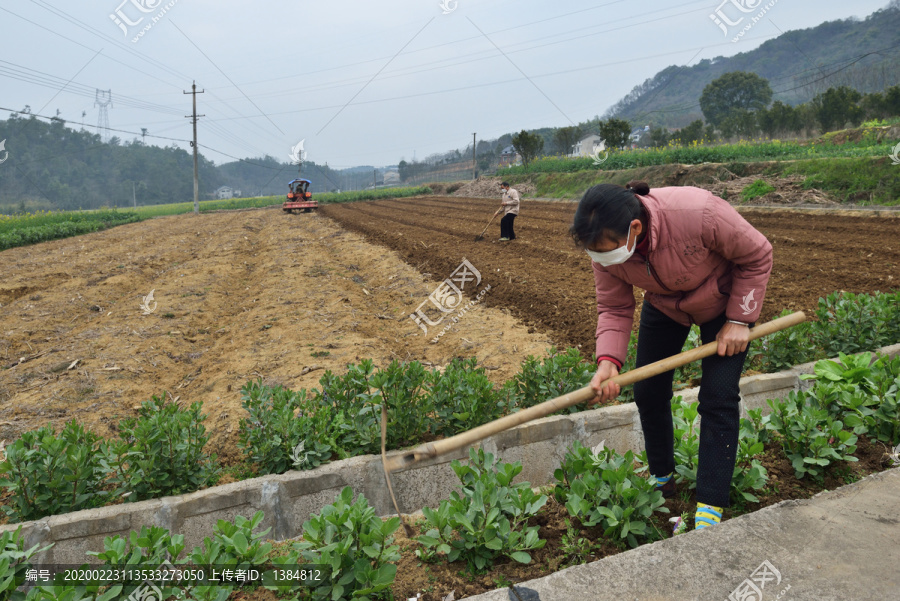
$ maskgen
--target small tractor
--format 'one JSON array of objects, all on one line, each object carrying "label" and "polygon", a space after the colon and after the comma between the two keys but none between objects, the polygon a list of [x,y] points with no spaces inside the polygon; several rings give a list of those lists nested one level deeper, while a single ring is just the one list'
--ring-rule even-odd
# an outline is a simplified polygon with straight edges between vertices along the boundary
[{"label": "small tractor", "polygon": [[282,207],[285,212],[310,212],[318,207],[318,202],[312,199],[312,194],[308,191],[311,181],[304,179],[293,179],[289,184],[289,191]]}]

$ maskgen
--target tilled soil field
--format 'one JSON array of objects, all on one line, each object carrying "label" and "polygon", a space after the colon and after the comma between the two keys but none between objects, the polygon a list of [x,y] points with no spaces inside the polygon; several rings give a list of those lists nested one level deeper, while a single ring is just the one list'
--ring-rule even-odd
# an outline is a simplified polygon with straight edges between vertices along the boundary
[{"label": "tilled soil field", "polygon": [[[246,413],[241,406],[240,388],[251,378],[296,389],[315,387],[326,369],[343,374],[347,365],[369,357],[380,368],[395,360],[418,360],[439,369],[456,356],[476,357],[496,384],[513,377],[527,355],[543,355],[551,343],[544,334],[532,333],[500,309],[483,308],[466,314],[464,326],[450,332],[433,345],[408,316],[435,288],[435,284],[391,253],[317,214],[287,215],[275,208],[159,218],[82,236],[3,251],[0,287],[0,446],[18,438],[23,431],[76,419],[103,437],[115,436],[119,419],[135,416],[141,402],[166,391],[185,404],[202,401],[211,448],[227,466],[239,462],[238,422]],[[145,315],[140,303],[153,289],[154,296]]]},{"label": "tilled soil field", "polygon": [[[576,203],[525,200],[515,224],[517,240],[499,243],[498,219],[489,229],[483,241],[474,241],[499,205],[499,200],[450,197],[422,197],[325,206],[320,210],[350,230],[364,234],[370,240],[396,251],[411,265],[441,281],[466,257],[493,287],[482,302],[506,309],[533,329],[547,333],[558,346],[578,346],[587,358],[593,353],[596,309],[590,260],[583,251],[575,247],[567,232],[576,208]],[[775,252],[775,263],[761,318],[768,321],[785,309],[804,310],[812,315],[820,297],[837,290],[859,293],[895,289],[900,281],[900,219],[893,217],[861,217],[842,213],[769,211],[762,209],[747,209],[743,215],[772,242]],[[641,290],[635,290],[639,311]]]}]

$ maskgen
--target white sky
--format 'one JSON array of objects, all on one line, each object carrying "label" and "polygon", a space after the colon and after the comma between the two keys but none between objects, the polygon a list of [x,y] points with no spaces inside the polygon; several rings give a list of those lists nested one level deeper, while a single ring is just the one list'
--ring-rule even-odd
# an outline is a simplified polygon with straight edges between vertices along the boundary
[{"label": "white sky", "polygon": [[[291,147],[304,140],[309,159],[332,166],[387,165],[468,145],[476,131],[480,140],[535,127],[566,125],[599,115],[639,84],[667,66],[750,50],[783,31],[808,28],[829,20],[866,16],[888,4],[887,0],[781,0],[736,44],[709,19],[722,0],[615,0],[550,2],[534,0],[445,0],[449,13],[444,15],[439,0],[386,0],[366,2],[291,0],[124,0],[87,0],[76,3],[57,0],[0,0],[0,106],[54,115],[59,108],[62,119],[97,124],[94,89],[112,89],[109,127],[187,140],[191,137],[189,88],[193,79],[205,93],[198,96],[199,143],[242,159],[268,154],[287,162]],[[109,16],[121,7],[121,13],[140,24],[129,28],[127,37]],[[730,2],[756,7],[762,0],[731,0],[721,9],[735,21],[741,14]],[[170,3],[174,5],[136,42],[131,42],[138,31]],[[204,147],[203,155],[219,164],[233,159]],[[147,138],[147,144],[170,145],[172,141]],[[127,141],[135,135],[112,132]],[[145,15],[136,6],[154,9]],[[50,86],[35,84],[38,77]]]}]

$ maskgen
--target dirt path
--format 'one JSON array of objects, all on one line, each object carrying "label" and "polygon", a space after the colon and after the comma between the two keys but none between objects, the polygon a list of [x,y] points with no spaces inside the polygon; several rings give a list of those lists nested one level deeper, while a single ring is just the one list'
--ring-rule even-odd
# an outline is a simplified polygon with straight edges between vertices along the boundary
[{"label": "dirt path", "polygon": [[[410,264],[426,271],[444,272],[465,256],[486,275],[493,288],[487,305],[504,307],[534,329],[545,332],[560,346],[580,346],[588,357],[593,352],[596,309],[589,258],[566,235],[576,207],[575,203],[525,200],[515,227],[518,239],[510,243],[497,242],[499,227],[493,223],[483,242],[473,242],[500,201],[451,197],[425,197],[412,199],[394,200],[326,206],[322,211],[353,231],[365,234],[369,239],[397,251]],[[900,219],[840,216],[780,212],[769,214],[754,208],[746,218],[770,239],[775,249],[775,265],[762,316],[769,320],[784,309],[814,311],[818,298],[838,289],[854,292],[887,291],[900,285]]]},{"label": "dirt path", "polygon": [[[513,376],[526,355],[543,355],[550,343],[546,335],[528,332],[506,312],[495,308],[469,312],[461,323],[434,345],[408,316],[435,289],[435,281],[449,276],[459,259],[426,278],[389,250],[371,244],[321,215],[286,215],[276,208],[250,211],[169,217],[0,253],[4,267],[0,293],[0,438],[10,442],[23,431],[76,418],[104,436],[112,435],[118,419],[135,414],[139,403],[166,390],[185,402],[202,401],[212,436],[210,446],[229,465],[239,460],[236,444],[239,419],[245,414],[240,403],[240,388],[251,378],[296,388],[316,386],[325,368],[341,373],[347,363],[370,357],[380,367],[394,359],[421,360],[439,368],[456,356],[477,356],[497,383]],[[144,316],[140,302],[154,289],[155,312]]]}]

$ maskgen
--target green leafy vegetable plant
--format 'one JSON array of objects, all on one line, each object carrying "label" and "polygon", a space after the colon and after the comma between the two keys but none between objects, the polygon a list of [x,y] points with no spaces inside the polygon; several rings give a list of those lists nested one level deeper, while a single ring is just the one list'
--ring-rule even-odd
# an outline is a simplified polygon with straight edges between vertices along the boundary
[{"label": "green leafy vegetable plant", "polygon": [[21,525],[13,532],[6,531],[0,534],[0,599],[12,601],[23,601],[26,597],[24,592],[16,590],[26,583],[26,573],[32,566],[30,559],[35,555],[51,548],[53,544],[47,546],[41,549],[36,545],[28,549],[24,548],[24,538]]},{"label": "green leafy vegetable plant", "polygon": [[163,396],[143,402],[138,417],[126,419],[119,423],[119,440],[111,442],[105,449],[104,467],[112,474],[112,480],[126,495],[126,500],[131,502],[145,499],[191,492],[216,483],[218,476],[218,466],[215,455],[208,455],[202,450],[209,437],[203,425],[206,416],[201,413],[201,403],[195,402],[187,410]]},{"label": "green leafy vegetable plant", "polygon": [[6,457],[0,464],[0,485],[12,492],[9,504],[2,508],[13,521],[24,521],[103,505],[109,498],[109,492],[102,488],[105,474],[102,464],[99,437],[94,434],[75,421],[69,421],[58,436],[52,426],[46,426],[37,430],[23,433],[21,437],[5,449]]},{"label": "green leafy vegetable plant", "polygon": [[328,575],[319,582],[312,583],[308,590],[312,599],[335,601],[352,598],[362,601],[371,601],[388,597],[389,589],[395,578],[397,566],[391,563],[400,560],[399,547],[393,544],[393,534],[401,524],[398,517],[380,520],[362,494],[353,502],[353,491],[347,486],[342,491],[333,504],[327,506],[303,524],[303,541],[293,545],[305,561],[327,569]]},{"label": "green leafy vegetable plant", "polygon": [[482,573],[491,567],[499,557],[504,556],[521,563],[531,563],[529,551],[542,548],[547,542],[538,537],[538,527],[527,527],[527,521],[548,501],[546,496],[535,493],[527,482],[513,483],[513,479],[523,470],[520,463],[499,463],[489,452],[470,450],[469,462],[467,466],[456,460],[450,464],[462,484],[461,492],[453,491],[449,500],[442,501],[438,509],[423,508],[428,530],[418,539],[424,548],[416,553],[422,559],[433,559],[436,553],[445,553],[448,563],[461,559],[466,561],[467,572]]},{"label": "green leafy vegetable plant", "polygon": [[731,481],[730,498],[735,505],[742,506],[748,502],[759,503],[759,498],[752,492],[762,490],[768,482],[768,474],[765,468],[757,458],[764,450],[764,444],[760,439],[759,432],[754,421],[741,418],[740,424],[738,448],[733,476]]},{"label": "green leafy vegetable plant", "polygon": [[771,429],[780,435],[783,450],[794,468],[796,477],[800,479],[808,475],[821,483],[824,479],[824,469],[834,463],[844,461],[853,462],[858,460],[851,455],[856,449],[857,436],[844,430],[842,422],[831,417],[827,410],[818,408],[811,404],[806,393],[791,392],[785,401],[766,401],[772,409],[769,422]]},{"label": "green leafy vegetable plant", "polygon": [[273,388],[264,385],[259,381],[249,382],[241,389],[242,405],[250,415],[240,421],[238,446],[243,449],[248,459],[255,464],[260,474],[280,474],[292,469],[312,469],[329,460],[332,456],[334,440],[329,435],[333,426],[331,406],[327,404],[316,404],[314,398],[307,398],[305,390],[295,392],[280,386]]},{"label": "green leafy vegetable plant", "polygon": [[[573,478],[564,496],[567,500],[566,507],[570,515],[579,519],[584,527],[599,526],[604,530],[604,536],[636,548],[641,541],[660,535],[652,526],[651,518],[654,512],[668,512],[661,491],[656,489],[656,478],[644,478],[638,473],[646,467],[636,467],[635,455],[630,451],[623,456],[616,454],[613,450],[600,448],[589,465],[584,463],[587,471]],[[584,457],[583,447],[577,441],[572,450],[573,460],[577,462]],[[564,474],[567,470],[574,474],[572,466],[562,468]],[[568,453],[563,465],[569,461]]]},{"label": "green leafy vegetable plant", "polygon": [[[593,364],[584,361],[577,349],[571,348],[564,352],[560,352],[554,347],[549,350],[549,355],[541,361],[530,355],[523,363],[520,371],[515,376],[513,386],[513,396],[516,410],[533,406],[550,399],[573,391],[588,385],[596,370]],[[586,402],[566,409],[566,413],[574,413],[583,410],[587,407]]]}]

